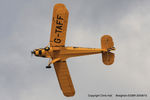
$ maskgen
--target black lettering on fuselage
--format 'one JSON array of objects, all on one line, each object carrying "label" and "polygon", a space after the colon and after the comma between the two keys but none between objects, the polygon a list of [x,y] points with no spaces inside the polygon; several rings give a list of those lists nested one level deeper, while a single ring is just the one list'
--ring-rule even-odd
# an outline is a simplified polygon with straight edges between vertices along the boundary
[{"label": "black lettering on fuselage", "polygon": [[55,34],[56,38],[55,36],[54,41],[56,43],[61,43],[61,41],[60,37],[62,33],[63,29],[63,17],[61,15],[57,15],[56,22],[55,32],[56,36]]}]

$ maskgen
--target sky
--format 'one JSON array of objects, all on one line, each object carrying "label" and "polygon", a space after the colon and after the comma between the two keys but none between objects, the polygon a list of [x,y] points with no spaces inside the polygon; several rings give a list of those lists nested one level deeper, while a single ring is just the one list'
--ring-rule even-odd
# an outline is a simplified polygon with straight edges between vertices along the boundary
[{"label": "sky", "polygon": [[[0,98],[3,100],[48,100],[52,99],[57,100],[97,100],[148,100],[150,99],[150,61],[149,54],[150,56],[150,33],[150,1],[148,0],[0,0],[0,43],[1,47],[0,58]],[[66,46],[76,46],[83,47],[100,48],[100,37],[106,34],[112,35],[116,49],[115,54],[115,61],[113,65],[107,66],[103,64],[101,54],[78,57],[68,59],[67,62],[73,83],[76,91],[75,96],[67,98],[63,94],[60,89],[54,67],[47,69],[45,67],[48,63],[48,59],[44,58],[40,58],[33,56],[31,58],[31,50],[38,48],[45,47],[48,43],[50,36],[51,23],[53,7],[57,3],[64,3],[69,11],[69,16],[66,40]],[[116,94],[147,94],[147,97],[123,97],[125,98],[115,97]],[[100,94],[112,94],[114,97],[89,97],[90,93],[91,95]]]}]

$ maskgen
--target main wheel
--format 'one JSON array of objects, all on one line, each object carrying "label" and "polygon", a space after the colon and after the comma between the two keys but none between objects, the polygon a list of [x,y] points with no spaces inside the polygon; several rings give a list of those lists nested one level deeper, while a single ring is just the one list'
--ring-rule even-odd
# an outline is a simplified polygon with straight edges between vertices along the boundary
[{"label": "main wheel", "polygon": [[46,66],[46,68],[51,68],[51,66]]}]

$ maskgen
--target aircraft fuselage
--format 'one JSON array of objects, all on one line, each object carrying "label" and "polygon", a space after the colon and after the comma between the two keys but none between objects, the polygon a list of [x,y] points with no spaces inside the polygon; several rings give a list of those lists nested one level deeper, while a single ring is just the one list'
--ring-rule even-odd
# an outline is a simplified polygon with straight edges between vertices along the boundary
[{"label": "aircraft fuselage", "polygon": [[61,60],[66,60],[67,58],[81,56],[93,54],[97,54],[99,53],[106,52],[108,51],[104,49],[94,48],[90,48],[74,47],[46,47],[44,48],[36,49],[33,51],[31,52],[33,52],[35,56],[49,58],[55,59],[56,58],[61,58]]}]

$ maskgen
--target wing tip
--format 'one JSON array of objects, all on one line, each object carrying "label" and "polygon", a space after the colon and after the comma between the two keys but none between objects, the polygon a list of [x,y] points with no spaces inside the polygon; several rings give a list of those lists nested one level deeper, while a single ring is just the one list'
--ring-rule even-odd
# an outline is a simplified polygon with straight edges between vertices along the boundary
[{"label": "wing tip", "polygon": [[63,92],[64,96],[69,97],[71,97],[75,95],[75,91],[70,91],[72,92]]},{"label": "wing tip", "polygon": [[62,3],[58,3],[54,5],[54,9],[56,7],[64,7],[66,6]]}]

